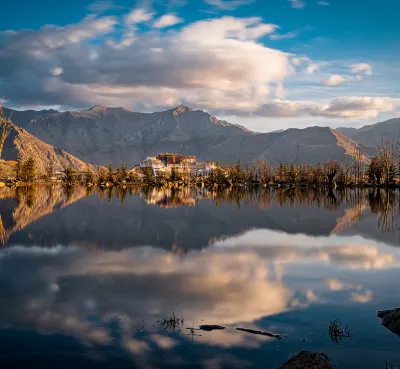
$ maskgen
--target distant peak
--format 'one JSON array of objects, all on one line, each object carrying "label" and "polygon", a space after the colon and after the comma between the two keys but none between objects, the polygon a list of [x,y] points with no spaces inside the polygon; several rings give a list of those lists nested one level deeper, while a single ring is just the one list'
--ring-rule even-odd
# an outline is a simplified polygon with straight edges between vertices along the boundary
[{"label": "distant peak", "polygon": [[106,106],[98,105],[98,104],[93,106],[89,109],[87,110],[91,111],[103,111],[107,109],[107,107]]},{"label": "distant peak", "polygon": [[173,110],[174,115],[179,115],[185,112],[192,111],[192,109],[182,104],[180,105],[174,109]]}]

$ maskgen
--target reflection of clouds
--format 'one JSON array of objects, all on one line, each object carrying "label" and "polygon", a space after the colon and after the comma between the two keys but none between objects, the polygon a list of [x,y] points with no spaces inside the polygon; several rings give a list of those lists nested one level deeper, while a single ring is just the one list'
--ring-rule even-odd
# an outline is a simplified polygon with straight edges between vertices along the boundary
[{"label": "reflection of clouds", "polygon": [[368,290],[364,293],[355,293],[357,292],[352,293],[352,301],[360,303],[366,303],[371,301],[373,297],[373,292],[370,290]]},{"label": "reflection of clouds", "polygon": [[342,281],[334,279],[323,278],[322,281],[331,291],[339,291],[351,288],[351,285],[348,284]]},{"label": "reflection of clouds", "polygon": [[[359,238],[314,238],[300,235],[296,244],[291,236],[269,231],[270,237],[263,237],[263,232],[255,231],[240,236],[240,239],[225,240],[200,252],[190,252],[183,257],[162,250],[149,247],[133,248],[115,252],[94,253],[85,249],[56,247],[51,249],[35,247],[12,247],[0,254],[0,288],[3,292],[0,298],[0,325],[18,328],[32,328],[44,333],[61,333],[72,336],[87,344],[110,344],[114,335],[110,327],[116,321],[122,345],[128,352],[145,355],[155,349],[172,349],[178,342],[166,335],[160,335],[152,328],[149,336],[145,339],[134,337],[137,326],[147,325],[146,329],[159,318],[173,312],[184,317],[187,325],[220,324],[229,327],[224,331],[209,332],[197,338],[201,342],[227,347],[236,346],[257,346],[265,337],[247,335],[234,331],[233,327],[238,325],[257,329],[256,322],[265,317],[327,301],[328,297],[315,292],[314,287],[306,284],[296,288],[284,285],[291,270],[289,263],[328,263],[342,268],[361,269],[398,267],[398,250],[367,241],[364,247]],[[354,290],[351,296],[353,302],[364,303],[372,300],[373,292],[368,290],[361,292],[360,287],[339,280],[326,278],[322,281],[330,291]]]},{"label": "reflection of clouds", "polygon": [[[154,321],[162,315],[175,312],[184,316],[186,322],[198,324],[203,320],[207,323],[229,325],[240,323],[251,323],[263,317],[283,312],[290,308],[293,292],[280,283],[268,279],[269,273],[266,263],[260,260],[257,254],[251,251],[241,251],[227,254],[214,250],[192,253],[183,258],[161,250],[155,250],[148,247],[131,249],[118,252],[92,253],[84,249],[59,247],[54,249],[12,247],[1,255],[0,287],[8,286],[0,302],[1,324],[16,327],[32,327],[44,333],[58,332],[73,336],[84,342],[105,344],[109,343],[111,335],[105,326],[114,320],[118,320],[119,328],[123,331],[131,333],[138,317]],[[203,335],[201,340],[220,345],[254,345],[260,338],[246,337],[228,332]],[[147,351],[148,342],[133,340],[128,335],[122,340],[125,348],[131,352]],[[170,341],[158,337],[157,346],[172,346]],[[99,321],[95,323],[87,319],[88,315],[96,316]],[[17,273],[22,267],[24,273]]]},{"label": "reflection of clouds", "polygon": [[319,261],[328,263],[340,267],[352,269],[379,269],[399,267],[399,250],[395,248],[356,236],[348,237],[313,237],[301,234],[295,235],[279,232],[267,230],[254,230],[246,233],[235,238],[228,239],[215,243],[215,247],[226,250],[251,250],[257,253],[261,257],[276,262],[284,263],[300,261]]}]

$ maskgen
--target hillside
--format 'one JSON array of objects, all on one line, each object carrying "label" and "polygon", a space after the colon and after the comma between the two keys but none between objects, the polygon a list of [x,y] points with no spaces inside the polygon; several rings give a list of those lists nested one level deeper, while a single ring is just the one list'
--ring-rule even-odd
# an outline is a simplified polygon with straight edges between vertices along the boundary
[{"label": "hillside", "polygon": [[377,123],[372,125],[368,125],[364,126],[359,129],[342,127],[337,129],[339,131],[361,144],[372,149],[376,150],[377,145],[381,144],[382,140],[393,142],[395,146],[398,142],[400,145],[400,118],[396,118],[385,121]]},{"label": "hillside", "polygon": [[[303,129],[291,129],[262,134],[253,132],[241,126],[222,121],[201,110],[194,110],[182,105],[177,108],[155,113],[135,113],[123,108],[110,108],[102,106],[95,106],[87,110],[59,112],[54,111],[28,112],[12,112],[15,123],[26,128],[33,135],[43,141],[60,148],[82,160],[96,164],[108,164],[111,159],[114,165],[124,162],[129,166],[133,166],[145,157],[163,152],[172,152],[198,156],[198,160],[218,160],[223,163],[234,163],[240,158],[244,164],[259,159],[265,159],[277,163],[281,162],[306,163],[314,164],[319,161],[337,160],[343,163],[359,148],[368,156],[374,155],[376,144],[372,145],[367,135],[363,140],[362,130],[347,129],[335,130],[324,127],[311,127]],[[399,123],[382,123],[384,130],[393,125],[392,132]],[[376,125],[379,132],[381,126]]]},{"label": "hillside", "polygon": [[5,142],[2,155],[2,159],[15,161],[19,158],[23,160],[27,159],[29,157],[35,157],[36,165],[40,172],[45,172],[50,162],[53,161],[55,169],[64,169],[70,164],[74,170],[85,170],[91,165],[89,165],[66,152],[42,141],[14,124],[11,124],[11,131]]},{"label": "hillside", "polygon": [[322,163],[331,160],[336,160],[343,163],[346,161],[346,154],[349,155],[349,160],[358,147],[357,143],[332,129],[323,127],[311,127],[303,129],[290,129],[280,132],[275,132],[255,135],[248,137],[232,138],[225,143],[209,150],[206,155],[205,159],[209,159],[217,157],[221,162],[228,163],[233,163],[240,158],[245,163],[251,162],[258,159],[267,160],[273,163],[277,163],[284,162],[288,163],[292,162],[296,164],[306,163],[314,165],[318,162]]}]

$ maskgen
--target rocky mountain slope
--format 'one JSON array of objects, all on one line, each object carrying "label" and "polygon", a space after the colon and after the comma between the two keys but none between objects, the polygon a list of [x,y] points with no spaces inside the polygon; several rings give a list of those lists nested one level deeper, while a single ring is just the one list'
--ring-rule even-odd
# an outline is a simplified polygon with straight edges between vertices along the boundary
[{"label": "rocky mountain slope", "polygon": [[376,150],[377,145],[381,145],[382,140],[389,141],[395,145],[400,145],[400,118],[395,118],[386,121],[377,123],[372,125],[368,125],[364,126],[359,129],[342,127],[337,129],[345,135],[363,145],[372,149]]},{"label": "rocky mountain slope", "polygon": [[360,148],[365,154],[364,160],[375,153],[375,146],[371,146],[368,140],[359,140],[353,137],[353,131],[346,132],[323,127],[311,127],[304,129],[291,129],[260,134],[216,118],[201,110],[194,110],[182,105],[174,109],[153,113],[135,113],[123,108],[110,108],[96,105],[89,110],[60,112],[51,111],[31,112],[13,112],[14,122],[23,127],[33,135],[43,141],[60,148],[82,160],[96,164],[108,164],[110,160],[116,165],[123,162],[132,167],[145,157],[163,152],[171,152],[197,156],[199,160],[218,160],[222,163],[234,163],[240,158],[244,164],[259,159],[265,159],[277,163],[281,162],[306,163],[314,164],[319,161],[337,160],[343,163]]},{"label": "rocky mountain slope", "polygon": [[20,159],[24,160],[31,156],[35,158],[37,168],[39,172],[45,172],[49,165],[49,162],[54,162],[54,169],[64,169],[70,164],[74,170],[86,170],[91,166],[62,150],[42,141],[29,133],[25,130],[11,123],[11,131],[5,142],[2,154],[2,159],[7,160],[16,160]]}]

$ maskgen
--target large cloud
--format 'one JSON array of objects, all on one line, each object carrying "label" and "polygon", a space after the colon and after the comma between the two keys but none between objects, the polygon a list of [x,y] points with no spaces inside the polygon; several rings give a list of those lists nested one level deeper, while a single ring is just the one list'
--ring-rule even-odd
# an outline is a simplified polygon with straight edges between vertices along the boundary
[{"label": "large cloud", "polygon": [[[242,18],[225,17],[218,19],[199,21],[188,25],[180,30],[163,33],[157,31],[137,32],[138,24],[152,20],[153,14],[140,9],[135,9],[122,18],[89,16],[77,24],[64,27],[47,26],[37,31],[25,30],[14,32],[6,32],[1,35],[0,70],[0,87],[3,93],[13,104],[54,105],[83,107],[94,103],[124,105],[130,108],[142,107],[144,103],[153,107],[171,105],[186,98],[190,102],[201,102],[204,108],[213,108],[218,100],[218,108],[229,108],[240,102],[247,108],[255,108],[268,99],[270,84],[280,83],[294,71],[287,54],[278,50],[269,48],[257,42],[259,38],[274,32],[277,26],[263,23],[260,18]],[[177,19],[167,19],[163,16],[156,21],[155,26],[159,28],[176,23]],[[162,89],[170,96],[177,97],[159,100],[151,97]],[[145,90],[149,92],[140,99],[136,98]],[[122,31],[115,29],[118,22]]]},{"label": "large cloud", "polygon": [[[346,118],[375,118],[379,113],[394,110],[394,105],[382,98],[354,97],[339,98],[327,104],[284,100],[285,95],[290,95],[290,90],[283,85],[299,68],[311,75],[323,64],[314,62],[305,56],[298,56],[268,47],[260,41],[264,36],[276,37],[277,25],[264,23],[259,17],[245,18],[225,17],[202,20],[187,24],[178,29],[161,30],[182,21],[174,14],[157,15],[140,8],[132,9],[119,17],[97,15],[109,6],[109,2],[103,2],[92,10],[96,12],[78,23],[62,27],[46,26],[38,30],[9,31],[0,33],[0,91],[13,106],[59,106],[63,108],[85,108],[97,104],[126,107],[133,110],[148,111],[173,107],[182,103],[217,114],[247,117],[292,117],[306,115]],[[351,65],[353,72],[370,74],[371,68],[367,63]],[[248,1],[212,1],[215,6],[235,7]],[[331,79],[326,84],[333,85],[341,84],[343,80]]]}]

